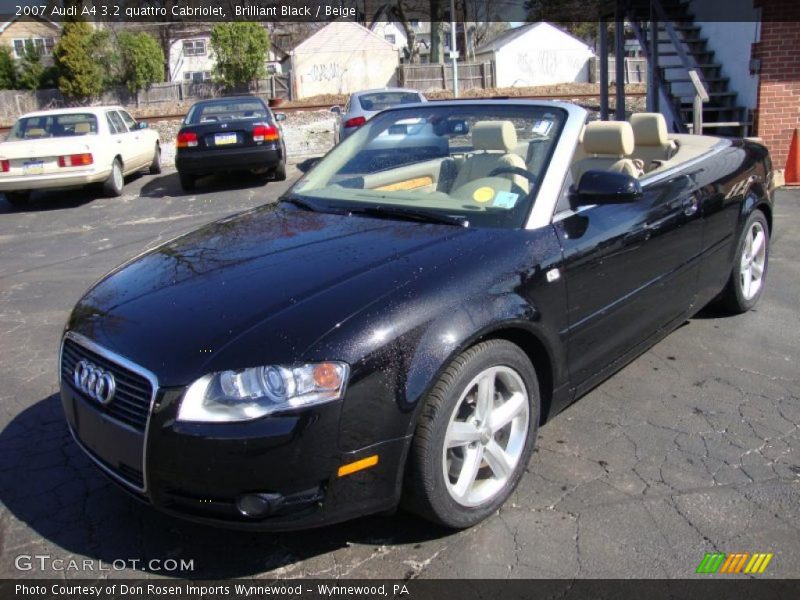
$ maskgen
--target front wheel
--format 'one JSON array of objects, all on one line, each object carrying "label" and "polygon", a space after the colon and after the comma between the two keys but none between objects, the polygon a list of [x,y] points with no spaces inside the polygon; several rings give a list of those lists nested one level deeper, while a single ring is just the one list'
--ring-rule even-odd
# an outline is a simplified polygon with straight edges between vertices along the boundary
[{"label": "front wheel", "polygon": [[470,348],[452,362],[431,391],[422,410],[412,444],[407,467],[403,505],[424,518],[452,528],[465,528],[477,524],[500,508],[518,484],[534,448],[540,413],[540,398],[536,373],[526,354],[517,346],[505,340],[489,340]]},{"label": "front wheel", "polygon": [[764,213],[756,209],[748,218],[737,246],[732,272],[729,280],[719,299],[720,306],[732,313],[737,314],[746,312],[753,308],[760,298],[765,285],[769,254],[769,227]]},{"label": "front wheel", "polygon": [[121,162],[116,158],[112,164],[111,172],[103,185],[103,190],[106,196],[111,197],[117,197],[121,195],[124,187],[124,177]]}]

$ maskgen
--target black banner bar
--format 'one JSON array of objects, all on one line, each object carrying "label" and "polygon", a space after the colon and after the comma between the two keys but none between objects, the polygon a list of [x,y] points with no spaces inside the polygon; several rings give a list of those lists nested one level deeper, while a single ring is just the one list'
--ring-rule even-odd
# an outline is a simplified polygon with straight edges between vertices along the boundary
[{"label": "black banner bar", "polygon": [[166,579],[152,580],[0,580],[0,597],[4,600],[86,600],[90,599],[171,600],[221,600],[246,598],[256,600],[277,598],[318,600],[373,599],[387,598],[401,600],[550,600],[579,600],[583,599],[602,600],[639,599],[646,600],[706,600],[720,598],[727,600],[795,600],[800,594],[800,581],[740,578],[722,579],[712,576],[704,579],[680,580],[352,580],[309,580],[297,579],[275,580],[179,581]]},{"label": "black banner bar", "polygon": [[[449,22],[449,0],[58,0],[0,0],[0,18],[4,22],[14,19],[46,19],[56,22],[72,19],[81,19],[92,22],[122,23],[127,22],[152,23],[252,21],[263,22],[329,22],[338,18],[363,23],[400,20],[398,4],[402,3],[403,13],[409,18],[424,22],[430,21],[433,8]],[[486,22],[534,22],[543,20],[557,23],[597,21],[604,17],[611,18],[620,10],[635,17],[638,11],[649,16],[649,0],[460,0],[456,4],[455,21]],[[697,21],[710,22],[777,21],[800,21],[800,3],[795,0],[694,0],[677,4],[672,0],[658,0],[668,15],[678,20],[689,15]]]}]

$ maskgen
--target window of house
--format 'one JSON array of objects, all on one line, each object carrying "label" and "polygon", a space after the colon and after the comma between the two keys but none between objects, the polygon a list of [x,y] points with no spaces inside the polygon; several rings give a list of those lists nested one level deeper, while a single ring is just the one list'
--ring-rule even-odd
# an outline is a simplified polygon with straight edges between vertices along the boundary
[{"label": "window of house", "polygon": [[201,56],[206,55],[206,41],[203,39],[196,40],[183,40],[183,52],[185,56]]},{"label": "window of house", "polygon": [[187,71],[183,73],[183,77],[185,82],[196,83],[200,83],[211,79],[211,75],[210,71]]},{"label": "window of house", "polygon": [[27,49],[35,49],[39,56],[47,56],[51,55],[55,44],[54,38],[49,37],[47,38],[38,38],[16,39],[13,40],[13,44],[14,54],[16,58],[23,58]]},{"label": "window of house", "polygon": [[396,36],[393,34],[386,34],[385,37],[386,41],[387,41],[392,44],[395,44],[396,40]]}]

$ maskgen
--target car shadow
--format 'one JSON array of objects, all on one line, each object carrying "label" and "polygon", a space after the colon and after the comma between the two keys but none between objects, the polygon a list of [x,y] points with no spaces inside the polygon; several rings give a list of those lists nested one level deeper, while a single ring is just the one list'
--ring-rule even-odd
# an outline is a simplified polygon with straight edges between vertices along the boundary
[{"label": "car shadow", "polygon": [[[40,212],[73,208],[77,208],[95,200],[105,198],[101,184],[92,184],[79,188],[60,190],[49,190],[33,191],[30,200],[26,205],[18,206],[11,205],[1,192],[0,196],[3,200],[0,204],[0,214],[18,212]],[[124,180],[127,186],[143,177],[145,172],[139,171],[126,176]],[[124,188],[123,194],[127,192]]]},{"label": "car shadow", "polygon": [[314,157],[310,157],[296,164],[296,168],[302,173],[304,174],[311,170],[322,158],[322,156],[316,156]]},{"label": "car shadow", "polygon": [[18,206],[10,204],[3,195],[0,204],[0,214],[31,212],[42,212],[75,208],[79,207],[102,197],[102,191],[89,188],[76,189],[78,190],[43,192],[35,192],[27,204]]},{"label": "car shadow", "polygon": [[[40,401],[17,415],[0,433],[0,500],[15,517],[33,531],[32,536],[41,536],[64,550],[64,554],[53,558],[89,557],[111,566],[114,561],[124,560],[142,570],[167,576],[206,579],[244,577],[284,567],[354,544],[370,546],[369,552],[376,552],[380,546],[410,544],[451,535],[450,531],[402,513],[389,517],[374,516],[314,530],[285,533],[246,532],[213,528],[184,521],[164,515],[128,496],[105,478],[76,445],[68,431],[58,395],[54,394]],[[192,569],[164,572],[152,560],[192,561]]]},{"label": "car shadow", "polygon": [[174,172],[162,176],[153,178],[142,187],[139,193],[141,197],[155,198],[174,197],[197,196],[222,191],[234,191],[254,187],[260,187],[265,185],[265,181],[256,175],[246,172],[211,174],[198,179],[194,190],[187,192],[182,189],[178,173]]}]

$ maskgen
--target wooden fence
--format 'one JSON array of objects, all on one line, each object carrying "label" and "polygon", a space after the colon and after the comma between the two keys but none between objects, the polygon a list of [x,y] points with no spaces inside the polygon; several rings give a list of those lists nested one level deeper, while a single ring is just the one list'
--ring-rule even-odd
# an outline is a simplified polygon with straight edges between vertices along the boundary
[{"label": "wooden fence", "polygon": [[[189,102],[233,94],[252,93],[267,98],[291,99],[291,88],[288,75],[274,75],[269,78],[257,81],[251,86],[226,91],[218,85],[211,82],[175,82],[154,84],[151,88],[132,95],[126,87],[118,87],[108,90],[90,104],[101,105],[118,105],[142,107],[155,107],[159,105]],[[13,120],[21,114],[32,111],[63,107],[68,104],[58,89],[45,89],[36,91],[18,90],[0,90],[0,120],[5,121]]]},{"label": "wooden fence", "polygon": [[[643,58],[633,58],[627,57],[625,60],[624,72],[625,76],[625,83],[647,83],[647,75],[648,69],[647,60]],[[599,82],[599,59],[593,56],[590,60],[590,81],[595,82]],[[609,65],[609,83],[614,83],[616,80],[616,64],[614,56],[610,56],[608,61]]]},{"label": "wooden fence", "polygon": [[[397,72],[398,85],[420,91],[453,89],[453,72],[452,61],[441,64],[415,65],[399,65]],[[483,63],[458,63],[458,83],[460,92],[471,89],[486,89],[494,87],[494,77],[493,62]]]}]

